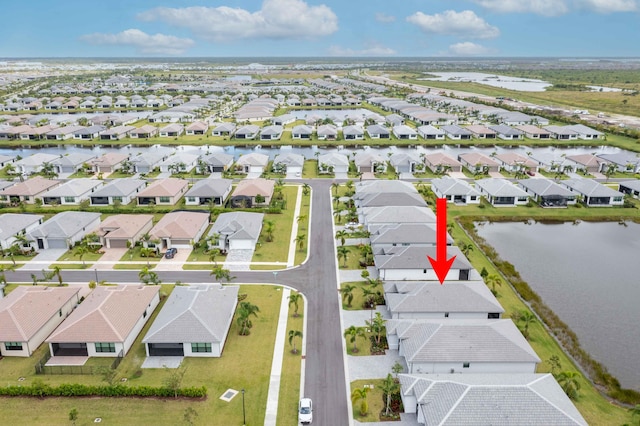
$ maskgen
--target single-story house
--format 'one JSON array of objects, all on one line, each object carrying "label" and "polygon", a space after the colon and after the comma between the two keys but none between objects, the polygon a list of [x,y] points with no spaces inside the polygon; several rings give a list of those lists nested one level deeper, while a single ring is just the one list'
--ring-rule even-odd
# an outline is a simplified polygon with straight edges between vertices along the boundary
[{"label": "single-story house", "polygon": [[549,126],[544,126],[544,129],[548,131],[553,139],[564,140],[578,140],[578,132],[575,131],[568,126],[547,125]]},{"label": "single-story house", "polygon": [[390,132],[388,128],[384,125],[374,124],[375,125],[370,125],[366,127],[366,131],[371,139],[390,139]]},{"label": "single-story house", "polygon": [[16,236],[20,234],[25,235],[43,223],[43,215],[11,213],[0,214],[0,249],[5,250],[9,249],[17,240]]},{"label": "single-story house", "polygon": [[557,152],[534,152],[531,156],[531,158],[539,163],[539,167],[551,173],[563,172],[567,169],[573,168],[573,162],[566,160],[568,159]]},{"label": "single-story house", "polygon": [[578,138],[585,140],[589,140],[604,139],[605,135],[601,132],[591,128],[582,124],[576,124],[572,125],[564,126],[570,130],[572,130],[578,134]]},{"label": "single-story house", "polygon": [[551,132],[543,128],[538,127],[534,125],[528,124],[519,125],[514,128],[520,130],[524,133],[527,138],[536,139],[551,139]]},{"label": "single-story house", "polygon": [[385,117],[385,122],[391,125],[391,126],[404,125],[405,121],[404,118],[397,114],[390,114],[386,116]]},{"label": "single-story house", "polygon": [[84,200],[88,199],[96,190],[103,186],[104,182],[101,180],[86,178],[78,178],[74,179],[71,179],[61,185],[54,188],[42,194],[43,205],[78,205]]},{"label": "single-story house", "polygon": [[624,201],[624,193],[614,190],[591,179],[579,178],[573,178],[560,181],[560,183],[568,188],[572,192],[581,196],[581,201],[586,205],[592,207],[606,207],[623,205]]},{"label": "single-story house", "polygon": [[39,172],[42,167],[44,163],[51,163],[55,160],[61,156],[57,155],[39,152],[31,155],[20,160],[15,161],[13,165],[15,169],[15,174],[29,175],[35,173]]},{"label": "single-story house", "polygon": [[230,136],[234,133],[236,128],[236,124],[231,122],[224,122],[226,123],[221,123],[214,127],[212,131],[212,136]]},{"label": "single-story house", "polygon": [[302,174],[305,159],[303,155],[292,153],[280,153],[274,158],[272,166],[272,171],[279,173],[285,173],[288,175],[297,176],[301,176]]},{"label": "single-story house", "polygon": [[[370,242],[374,254],[382,253],[382,249],[400,246],[434,246],[436,243],[436,229],[435,224],[429,223],[402,223],[398,224],[389,224],[373,227],[370,232]],[[447,245],[453,245],[453,240],[447,233]]]},{"label": "single-story house", "polygon": [[283,115],[272,118],[272,124],[275,125],[284,126],[288,124],[292,123],[296,121],[296,116],[293,114],[283,114]]},{"label": "single-story house", "polygon": [[251,140],[256,138],[260,132],[260,128],[256,125],[246,125],[237,129],[234,134],[234,138],[238,139],[242,139]]},{"label": "single-story house", "polygon": [[448,170],[454,172],[462,172],[462,163],[458,161],[454,158],[446,154],[438,152],[439,153],[427,154],[424,157],[425,164],[433,173],[444,173]]},{"label": "single-story house", "polygon": [[640,173],[640,158],[633,153],[629,152],[617,152],[619,153],[603,154],[599,154],[598,157],[610,164],[615,164],[617,171],[621,172],[632,173]]},{"label": "single-story house", "polygon": [[409,373],[442,374],[452,373],[465,374],[491,373],[496,374],[519,373],[534,373],[540,359],[511,319],[440,319],[436,320],[424,319],[391,319],[386,322],[387,339],[390,349],[399,349],[400,356],[404,356]]},{"label": "single-story house", "polygon": [[217,247],[224,252],[237,249],[248,250],[254,250],[262,229],[264,217],[264,213],[238,212],[220,213],[208,233],[208,237],[217,236],[218,242]]},{"label": "single-story house", "polygon": [[197,121],[192,123],[185,128],[185,131],[186,135],[205,135],[207,132],[209,127],[208,123],[201,121]]},{"label": "single-story house", "polygon": [[412,173],[417,172],[416,165],[423,163],[420,157],[416,153],[408,151],[410,152],[399,152],[392,155],[389,159],[390,164],[392,165],[397,173]]},{"label": "single-story house", "polygon": [[458,155],[458,160],[472,173],[481,173],[498,172],[500,168],[500,164],[494,160],[490,157],[481,153],[475,152],[470,152]]},{"label": "single-story house", "polygon": [[167,157],[164,161],[160,162],[158,166],[161,172],[182,173],[187,173],[193,169],[197,164],[199,157],[197,154],[193,154],[181,152],[178,152],[174,154]]},{"label": "single-story house", "polygon": [[445,176],[440,178],[432,179],[431,184],[431,188],[437,198],[445,198],[449,202],[460,204],[479,204],[481,196],[480,192],[463,179],[458,179]]},{"label": "single-story house", "polygon": [[178,137],[184,133],[184,125],[180,123],[172,123],[161,128],[158,133],[159,137]]},{"label": "single-story house", "polygon": [[495,155],[495,159],[499,161],[501,168],[509,172],[515,173],[519,171],[532,170],[530,171],[538,172],[539,164],[538,162],[530,158],[516,153],[507,152]]},{"label": "single-story house", "polygon": [[179,286],[175,287],[143,339],[147,356],[221,357],[238,301],[239,286],[206,285],[208,286]]},{"label": "single-story house", "polygon": [[414,194],[418,194],[416,187],[410,182],[399,180],[372,180],[368,181],[355,182],[355,193],[353,198],[357,200],[365,197],[369,194],[384,193],[390,193],[401,192]]},{"label": "single-story house", "polygon": [[465,128],[472,133],[475,138],[480,139],[496,139],[497,132],[483,125],[469,125]]},{"label": "single-story house", "polygon": [[426,207],[412,206],[385,206],[383,207],[368,207],[360,209],[359,216],[359,222],[364,224],[370,232],[374,226],[401,223],[435,223],[436,219],[432,210]]},{"label": "single-story house", "polygon": [[318,140],[329,140],[333,141],[337,139],[338,135],[338,131],[337,126],[330,124],[319,125],[316,132]]},{"label": "single-story house", "polygon": [[281,138],[283,131],[283,127],[280,125],[269,125],[261,129],[260,134],[260,140],[278,140]]},{"label": "single-story house", "polygon": [[68,249],[81,240],[86,235],[96,230],[100,224],[101,214],[97,213],[72,211],[65,211],[55,215],[31,231],[27,233],[27,237],[32,241],[32,246],[37,250],[54,248],[63,249]]},{"label": "single-story house", "polygon": [[131,138],[137,138],[139,139],[155,137],[158,133],[158,127],[148,124],[132,130],[129,134]]},{"label": "single-story house", "polygon": [[[251,207],[255,205],[269,205],[275,188],[275,181],[261,178],[257,178],[255,179],[244,179],[240,181],[233,192],[231,199],[231,207]],[[261,204],[256,201],[257,196],[264,197],[264,201]]]},{"label": "single-story house", "polygon": [[414,129],[406,125],[395,125],[392,130],[394,135],[397,139],[404,140],[417,140],[419,134]]},{"label": "single-story house", "polygon": [[133,247],[137,241],[139,241],[144,234],[150,231],[153,225],[153,215],[139,214],[119,214],[106,217],[100,224],[96,233],[100,237],[100,241],[103,246],[107,248],[126,248]]},{"label": "single-story house", "polygon": [[89,162],[93,167],[95,172],[100,173],[110,173],[114,172],[120,168],[122,163],[129,158],[128,154],[119,153],[115,152],[106,153],[99,157],[91,160]]},{"label": "single-story house", "polygon": [[100,134],[100,140],[119,140],[125,138],[131,131],[136,130],[136,126],[126,125],[121,125],[113,127],[106,130]]},{"label": "single-story house", "polygon": [[[439,280],[427,256],[436,259],[436,246],[398,246],[397,247],[383,248],[380,253],[374,255],[374,262],[380,279],[387,281],[434,281]],[[459,248],[451,246],[447,248],[447,259],[455,258],[445,280],[463,281],[480,279],[479,274],[473,268]]]},{"label": "single-story house", "polygon": [[332,152],[318,156],[318,174],[344,173],[348,173],[349,167],[349,160],[347,156],[343,154],[337,153]]},{"label": "single-story house", "polygon": [[86,127],[82,126],[66,126],[64,127],[60,127],[52,130],[45,135],[47,140],[67,140],[73,138],[75,132],[82,130]]},{"label": "single-story house", "polygon": [[381,155],[375,152],[367,151],[362,151],[355,154],[354,161],[356,168],[359,173],[385,173],[387,166],[387,159]]},{"label": "single-story house", "polygon": [[344,126],[342,130],[343,136],[345,140],[364,140],[364,130],[361,126],[355,125]]},{"label": "single-story house", "polygon": [[131,158],[130,160],[133,165],[134,173],[147,173],[151,172],[158,167],[162,161],[166,160],[167,156],[160,152],[156,152],[146,151],[148,152],[141,153]]},{"label": "single-story house", "polygon": [[[221,173],[226,171],[230,169],[233,164],[234,160],[234,156],[221,152],[217,152],[210,154],[206,155],[199,160],[197,166],[199,172],[203,173]],[[206,170],[200,170],[200,167],[206,165]]]},{"label": "single-story house", "polygon": [[161,249],[176,248],[184,248],[191,249],[193,243],[199,241],[209,224],[209,212],[174,211],[163,216],[160,220],[149,232],[152,239],[161,241],[156,246]]},{"label": "single-story house", "polygon": [[417,128],[417,132],[423,139],[428,140],[445,140],[445,132],[442,130],[431,125],[424,125]]},{"label": "single-story house", "polygon": [[188,181],[183,179],[173,178],[168,178],[164,179],[160,179],[155,181],[137,194],[137,205],[148,205],[152,204],[157,205],[175,205],[182,197],[188,189]]},{"label": "single-story house", "polygon": [[269,158],[267,155],[253,152],[252,153],[241,155],[238,159],[235,164],[235,171],[242,173],[251,173],[255,174],[259,173],[262,174],[265,170],[269,162]]},{"label": "single-story house", "polygon": [[146,187],[146,183],[143,179],[127,178],[122,178],[118,179],[115,179],[93,192],[89,197],[91,206],[100,206],[113,205],[117,201],[122,205],[126,205],[135,199],[136,195]]},{"label": "single-story house", "polygon": [[[405,413],[416,413],[418,425],[445,425],[449,426],[478,424],[487,425],[505,425],[518,424],[530,426],[564,425],[573,426],[586,426],[587,423],[560,386],[552,374],[465,374],[461,375],[441,374],[399,374],[400,393]],[[438,409],[433,409],[436,403]]]},{"label": "single-story house", "polygon": [[17,286],[12,292],[0,300],[0,348],[0,356],[13,356],[30,357],[51,333],[73,310],[79,302],[79,294],[80,288],[76,286],[64,287],[26,286]]},{"label": "single-story house", "polygon": [[524,190],[505,179],[493,178],[481,179],[476,181],[476,187],[489,203],[496,207],[501,206],[511,206],[526,205],[529,201],[530,195]]},{"label": "single-story house", "polygon": [[498,138],[505,140],[520,140],[524,139],[524,131],[514,127],[505,124],[496,125],[488,126],[489,129],[493,131],[497,134]]},{"label": "single-story house", "polygon": [[518,181],[518,185],[528,193],[537,202],[543,207],[567,207],[567,205],[575,205],[577,200],[577,196],[564,186],[561,185],[549,179],[523,179]]},{"label": "single-story house", "polygon": [[375,207],[394,206],[398,207],[403,206],[410,206],[427,207],[427,203],[420,194],[411,192],[383,192],[381,193],[370,193],[360,194],[355,200],[355,206],[359,208]]},{"label": "single-story house", "polygon": [[478,319],[493,319],[500,318],[505,311],[489,288],[482,280],[476,281],[464,281],[448,282],[445,286],[436,281],[387,281],[384,285],[384,289],[386,305],[390,318],[395,319]]},{"label": "single-story house", "polygon": [[29,204],[35,204],[35,200],[40,197],[46,192],[56,187],[61,184],[61,181],[47,179],[40,176],[36,176],[21,182],[17,183],[0,191],[0,200],[14,204],[22,202]]},{"label": "single-story house", "polygon": [[567,160],[573,163],[573,169],[576,171],[583,171],[587,173],[598,173],[602,171],[607,162],[596,155],[592,154],[580,154],[576,155],[565,156]]},{"label": "single-story house", "polygon": [[46,341],[49,345],[51,356],[113,357],[124,356],[132,346],[137,336],[148,320],[159,302],[160,286],[146,286],[121,285],[117,286],[97,286],[74,311],[68,316]]},{"label": "single-story house", "polygon": [[624,181],[619,183],[619,191],[625,194],[628,194],[635,198],[640,198],[640,180],[630,180],[628,181]]},{"label": "single-story house", "polygon": [[443,130],[448,138],[454,140],[468,140],[472,139],[473,133],[466,129],[457,125],[444,125],[446,126],[441,126],[441,130]]},{"label": "single-story house", "polygon": [[302,139],[311,139],[312,134],[313,130],[310,126],[302,124],[303,125],[297,125],[293,127],[292,132],[292,139],[297,139],[295,140]]},{"label": "single-story house", "polygon": [[84,140],[90,140],[98,138],[102,132],[106,131],[107,127],[103,125],[94,125],[76,130],[73,134],[73,139]]},{"label": "single-story house", "polygon": [[232,180],[228,179],[220,179],[211,178],[199,180],[185,193],[186,205],[208,205],[223,206],[232,189]]}]

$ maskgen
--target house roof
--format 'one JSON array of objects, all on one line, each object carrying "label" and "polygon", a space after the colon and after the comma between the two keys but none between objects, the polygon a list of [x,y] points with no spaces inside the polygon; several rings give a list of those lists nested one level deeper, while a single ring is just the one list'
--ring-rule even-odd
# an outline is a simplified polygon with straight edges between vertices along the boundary
[{"label": "house roof", "polygon": [[[427,258],[429,256],[436,260],[436,250],[435,246],[417,246],[399,246],[382,249],[381,253],[374,256],[375,265],[379,269],[434,269]],[[447,258],[456,257],[451,266],[452,269],[472,269],[471,265],[459,248],[455,246],[447,247]]]},{"label": "house roof", "polygon": [[479,320],[467,320],[449,319],[445,320],[401,319],[389,319],[387,323],[387,334],[396,334],[403,343],[406,361],[411,363],[470,362],[514,362],[539,363],[540,359],[511,319]]},{"label": "house roof", "polygon": [[466,129],[456,125],[443,125],[445,126],[441,126],[441,130],[448,134],[457,135],[472,135],[472,132]]},{"label": "house roof", "polygon": [[421,158],[416,154],[412,152],[399,152],[392,155],[389,159],[390,163],[395,167],[404,165],[408,165],[411,163],[421,164],[422,162]]},{"label": "house roof", "polygon": [[184,196],[190,197],[222,197],[231,190],[232,180],[226,179],[206,178],[208,179],[204,179],[198,180]]},{"label": "house roof", "polygon": [[[404,223],[402,224],[387,224],[376,227],[372,227],[370,231],[370,241],[372,245],[389,244],[435,244],[436,240],[436,233],[435,224],[415,223]],[[447,243],[453,243],[453,239],[447,234]]]},{"label": "house roof", "polygon": [[168,133],[171,132],[182,132],[184,129],[184,125],[180,123],[171,123],[161,128],[159,131]]},{"label": "house roof", "polygon": [[364,131],[362,127],[357,125],[348,125],[350,126],[345,126],[342,131],[343,131],[343,135],[364,135]]},{"label": "house roof", "polygon": [[270,125],[265,127],[260,130],[261,135],[281,135],[283,131],[283,127],[280,125]]},{"label": "house roof", "polygon": [[501,125],[496,125],[488,126],[488,128],[499,134],[514,136],[519,136],[523,134],[524,132],[520,129],[509,126],[508,125],[500,124]]},{"label": "house roof", "polygon": [[36,223],[39,223],[45,217],[41,215],[12,213],[8,213],[0,215],[0,240],[4,241],[16,235],[26,228]]},{"label": "house roof", "polygon": [[495,178],[490,178],[484,179],[477,180],[475,184],[490,195],[492,196],[521,197],[528,197],[529,195],[522,189],[505,179]]},{"label": "house roof", "polygon": [[403,135],[408,135],[408,136],[417,134],[416,130],[406,125],[397,125],[393,127],[393,130],[394,134],[398,136]]},{"label": "house roof", "polygon": [[445,133],[444,131],[431,125],[424,125],[419,127],[418,128],[418,132],[422,134],[429,135],[444,135]]},{"label": "house roof", "polygon": [[529,124],[525,124],[527,125],[520,125],[515,127],[520,130],[521,130],[526,133],[532,134],[543,135],[550,135],[549,131],[543,128],[540,128],[536,126]]},{"label": "house roof", "polygon": [[251,196],[262,195],[268,197],[272,195],[275,187],[275,181],[259,178],[254,179],[244,179],[240,181],[233,192],[233,196]]},{"label": "house roof", "polygon": [[173,178],[166,178],[164,179],[160,179],[153,182],[143,190],[138,193],[138,197],[148,197],[171,196],[175,196],[188,186],[188,181],[183,179]]},{"label": "house roof", "polygon": [[408,281],[386,281],[384,287],[387,307],[391,313],[428,313],[435,312],[502,313],[505,311],[490,290],[482,281],[456,281],[442,285],[438,282]]},{"label": "house roof", "polygon": [[400,206],[417,206],[426,207],[427,204],[422,196],[416,193],[406,192],[387,192],[383,193],[369,193],[360,199],[359,204],[362,207]]},{"label": "house roof", "polygon": [[587,167],[591,166],[595,166],[599,167],[602,164],[606,162],[604,159],[602,159],[596,155],[592,154],[577,154],[579,155],[566,156],[567,159],[572,161],[576,163]]},{"label": "house roof", "polygon": [[349,160],[347,156],[343,154],[337,153],[332,152],[318,156],[318,164],[326,164],[329,166],[349,166]]},{"label": "house roof", "polygon": [[443,165],[456,166],[461,166],[461,163],[456,159],[446,154],[442,153],[434,153],[425,155],[425,163],[433,165]]},{"label": "house roof", "polygon": [[236,163],[240,165],[260,166],[264,167],[269,163],[269,158],[267,155],[253,152],[248,154],[241,155],[238,159]]},{"label": "house roof", "polygon": [[26,342],[36,335],[51,318],[57,315],[60,309],[70,300],[77,296],[81,288],[75,286],[65,287],[17,286],[12,292],[0,300],[0,337],[0,341]]},{"label": "house roof", "polygon": [[97,219],[100,219],[101,214],[99,213],[72,211],[65,211],[55,215],[27,234],[33,238],[69,238],[85,228]]},{"label": "house roof", "polygon": [[370,125],[366,127],[366,130],[369,135],[379,135],[383,134],[385,135],[389,135],[390,133],[389,129],[385,126],[377,124],[373,124],[375,125]]},{"label": "house roof", "polygon": [[229,165],[233,163],[233,156],[222,152],[214,153],[205,156],[201,159],[206,163],[213,166],[225,166]]},{"label": "house roof", "polygon": [[240,212],[228,212],[219,215],[209,231],[207,236],[212,236],[215,234],[226,235],[228,240],[239,240],[246,239],[257,240],[261,231],[264,217],[264,213]]},{"label": "house roof", "polygon": [[126,154],[114,152],[108,152],[97,158],[90,160],[89,163],[98,166],[98,167],[103,166],[111,166],[116,165],[122,162],[128,158],[128,155]]},{"label": "house roof", "polygon": [[152,152],[148,151],[132,157],[130,161],[136,165],[140,165],[152,167],[155,166],[165,159],[165,154],[158,152]]},{"label": "house roof", "polygon": [[293,127],[292,132],[292,134],[304,134],[308,135],[312,134],[313,131],[311,127],[306,125],[300,124],[302,125],[297,125]]},{"label": "house roof", "polygon": [[191,239],[195,238],[200,230],[209,223],[209,213],[205,212],[176,211],[164,215],[160,220],[149,232],[152,237],[157,238],[186,239]]},{"label": "house roof", "polygon": [[459,155],[459,159],[473,166],[478,165],[476,164],[492,167],[498,166],[500,164],[488,156],[481,153],[475,152],[464,153]]},{"label": "house roof", "polygon": [[236,123],[226,122],[225,123],[221,123],[214,128],[215,133],[216,132],[233,132],[236,127]]},{"label": "house roof", "polygon": [[282,153],[277,155],[274,159],[273,164],[284,164],[288,166],[298,166],[303,167],[305,159],[303,155],[292,153]]},{"label": "house roof", "polygon": [[60,157],[60,155],[56,155],[44,153],[36,153],[15,162],[17,165],[30,166],[40,166],[44,163],[50,163],[54,160]]},{"label": "house roof", "polygon": [[630,164],[636,166],[639,164],[640,160],[634,153],[628,152],[617,152],[619,153],[603,154],[597,155],[604,160],[608,162],[614,163],[625,167]]},{"label": "house roof", "polygon": [[335,125],[329,124],[324,124],[326,125],[322,125],[318,126],[317,131],[317,135],[320,136],[337,136],[338,132],[337,128]]},{"label": "house roof", "polygon": [[97,234],[109,238],[129,239],[135,237],[141,229],[153,222],[153,215],[139,214],[120,214],[118,215],[108,216],[100,223]]},{"label": "house roof", "polygon": [[[257,134],[259,132],[260,128],[256,125],[246,125],[241,127],[234,133],[237,135]],[[264,114],[267,115],[271,115],[269,114]]]},{"label": "house roof", "polygon": [[363,198],[368,193],[396,192],[417,193],[416,188],[409,182],[398,180],[373,180],[369,181],[356,182],[355,186],[355,192],[354,198]]},{"label": "house roof", "polygon": [[587,423],[551,374],[404,374],[398,374],[402,395],[415,395],[418,405],[418,409],[428,425],[456,426],[469,424],[540,426],[554,425],[563,426],[586,426]]},{"label": "house roof", "polygon": [[93,197],[103,197],[126,196],[132,195],[140,188],[144,188],[145,184],[145,181],[141,179],[129,178],[118,178],[120,179],[115,179],[108,183],[103,187],[98,189],[90,195]]},{"label": "house roof", "polygon": [[85,299],[63,322],[46,341],[55,343],[116,342],[124,342],[160,290],[160,286],[143,286],[122,285],[118,286],[97,286]]},{"label": "house roof", "polygon": [[603,135],[603,133],[597,130],[591,128],[582,124],[576,124],[572,125],[569,125],[565,127],[579,134],[586,135],[591,135],[596,136],[598,137]]},{"label": "house roof", "polygon": [[483,125],[467,125],[466,129],[477,135],[495,135],[496,133],[497,132]]},{"label": "house roof", "polygon": [[538,162],[528,157],[523,156],[519,154],[510,152],[506,152],[504,153],[498,154],[494,157],[499,160],[503,163],[509,165],[522,165],[527,167],[531,167],[533,168],[538,166],[539,164]]},{"label": "house roof", "polygon": [[640,191],[640,180],[630,180],[628,181],[621,181],[619,184],[620,187],[623,187],[631,189],[635,191]]},{"label": "house roof", "polygon": [[406,223],[435,223],[435,215],[432,210],[426,207],[412,206],[385,206],[383,207],[368,207],[361,209],[364,221],[367,225],[389,223],[389,224]]},{"label": "house roof", "polygon": [[208,342],[215,343],[222,342],[226,335],[237,304],[239,286],[208,285],[199,287],[193,286],[176,286],[159,313],[143,339],[143,343],[189,343]]},{"label": "house roof", "polygon": [[135,135],[142,134],[153,134],[157,133],[158,129],[155,126],[148,124],[135,129],[130,132],[130,134],[137,134]]},{"label": "house roof", "polygon": [[578,132],[577,132],[568,126],[549,125],[544,127],[544,129],[551,133],[561,135],[578,135]]},{"label": "house roof", "polygon": [[55,180],[50,180],[36,175],[35,177],[28,179],[23,182],[17,183],[15,185],[5,188],[2,192],[2,194],[12,196],[10,195],[21,196],[28,195],[30,196],[39,194],[43,192],[58,185],[62,182]]},{"label": "house roof", "polygon": [[356,166],[371,166],[373,163],[386,164],[387,159],[380,154],[375,152],[369,151],[362,151],[357,153],[356,153],[353,160]]},{"label": "house roof", "polygon": [[453,178],[446,176],[440,178],[432,179],[431,183],[432,189],[436,190],[443,195],[471,195],[480,196],[480,192],[473,187],[466,181],[462,179]]},{"label": "house roof", "polygon": [[549,179],[523,179],[516,182],[524,188],[539,196],[552,196],[550,195],[568,197],[574,195],[567,188]]},{"label": "house roof", "polygon": [[75,196],[79,196],[103,185],[103,181],[89,178],[74,178],[76,179],[71,179],[59,186],[44,193],[42,197],[54,197]]},{"label": "house roof", "polygon": [[207,123],[200,121],[196,121],[187,126],[186,129],[188,131],[207,131],[209,127]]},{"label": "house roof", "polygon": [[574,191],[589,197],[622,197],[625,195],[620,192],[614,190],[591,179],[581,178],[574,178],[561,181],[562,184]]},{"label": "house roof", "polygon": [[178,152],[166,158],[166,160],[162,161],[159,165],[177,165],[182,163],[188,166],[196,162],[199,156],[195,154],[186,153],[182,152]]}]

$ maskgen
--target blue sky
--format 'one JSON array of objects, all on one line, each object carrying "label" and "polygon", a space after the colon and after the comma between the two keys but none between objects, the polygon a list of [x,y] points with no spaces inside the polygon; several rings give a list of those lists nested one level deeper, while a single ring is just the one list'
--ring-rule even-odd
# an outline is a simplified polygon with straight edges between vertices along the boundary
[{"label": "blue sky", "polygon": [[524,56],[586,57],[591,56],[639,56],[640,24],[640,0],[261,0],[110,0],[106,1],[68,0],[62,1],[39,0],[15,1],[3,5],[3,21],[0,27],[0,57],[101,57],[190,56],[209,57],[232,56],[385,56],[389,57],[422,56]]}]

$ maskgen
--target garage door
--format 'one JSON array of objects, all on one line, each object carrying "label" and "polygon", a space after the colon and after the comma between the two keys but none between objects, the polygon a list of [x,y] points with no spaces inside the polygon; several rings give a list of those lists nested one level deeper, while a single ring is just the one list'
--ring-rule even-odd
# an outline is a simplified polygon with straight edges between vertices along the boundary
[{"label": "garage door", "polygon": [[248,240],[231,240],[229,243],[229,248],[233,250],[250,250],[254,249],[255,245],[254,241],[252,240],[246,239]]},{"label": "garage door", "polygon": [[360,170],[361,173],[367,173],[372,172],[372,167],[370,166],[361,166],[359,170]]},{"label": "garage door", "polygon": [[149,356],[184,356],[183,343],[149,343]]},{"label": "garage door", "polygon": [[191,240],[174,239],[172,240],[171,241],[171,247],[182,248],[190,248],[192,247],[190,241]]},{"label": "garage door", "polygon": [[66,240],[62,239],[48,239],[48,248],[55,248],[64,249],[68,248],[68,246]]},{"label": "garage door", "polygon": [[129,240],[123,239],[109,239],[109,244],[107,245],[111,248],[127,248],[127,241]]}]

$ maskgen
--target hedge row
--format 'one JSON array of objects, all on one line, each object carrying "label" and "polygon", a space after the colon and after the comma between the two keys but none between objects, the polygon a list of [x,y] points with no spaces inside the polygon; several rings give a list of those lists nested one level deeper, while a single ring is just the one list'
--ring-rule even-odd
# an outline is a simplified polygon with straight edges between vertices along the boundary
[{"label": "hedge row", "polygon": [[141,386],[129,386],[118,384],[111,386],[102,385],[98,386],[93,385],[73,384],[62,384],[58,386],[52,386],[39,382],[29,386],[16,386],[0,387],[0,396],[13,396],[22,397],[26,396],[35,397],[67,397],[90,396],[115,397],[154,397],[171,398],[175,397],[196,398],[203,398],[207,396],[207,391],[206,387],[189,387],[181,388],[176,391],[165,387]]}]

